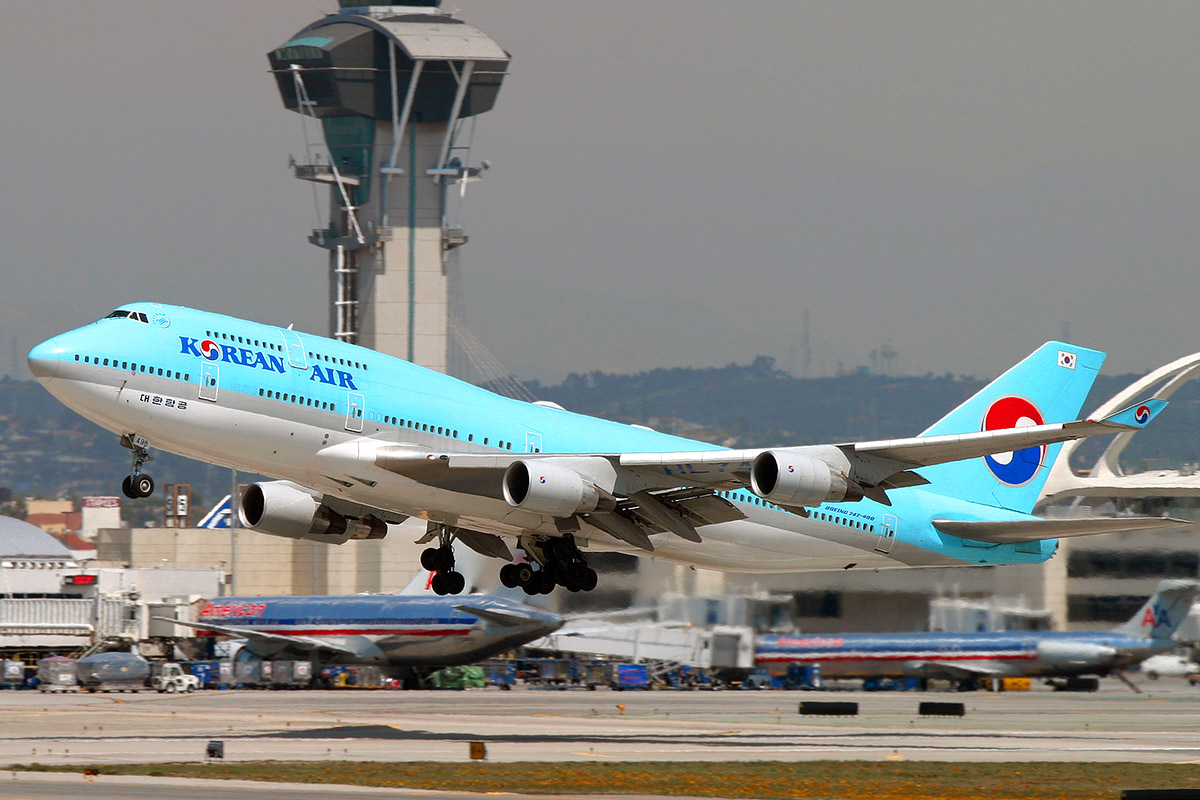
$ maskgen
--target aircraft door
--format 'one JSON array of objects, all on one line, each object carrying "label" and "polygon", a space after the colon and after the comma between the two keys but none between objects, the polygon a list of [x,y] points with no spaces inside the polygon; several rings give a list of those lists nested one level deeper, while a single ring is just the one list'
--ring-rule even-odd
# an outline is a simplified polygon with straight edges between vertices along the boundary
[{"label": "aircraft door", "polygon": [[281,331],[289,363],[292,366],[299,369],[307,369],[307,356],[302,342],[298,333],[291,329],[282,329]]},{"label": "aircraft door", "polygon": [[354,432],[361,432],[364,426],[365,406],[365,401],[363,395],[356,393],[349,393],[348,397],[347,414],[345,426],[346,430]]},{"label": "aircraft door", "polygon": [[219,370],[217,363],[205,362],[200,364],[200,379],[199,398],[205,400],[216,402],[218,392]]},{"label": "aircraft door", "polygon": [[542,452],[542,435],[539,433],[527,431],[526,436],[526,447],[525,451],[529,453],[538,453]]},{"label": "aircraft door", "polygon": [[886,554],[890,553],[895,540],[898,521],[897,515],[887,514],[882,515],[879,539],[875,547],[876,551]]}]

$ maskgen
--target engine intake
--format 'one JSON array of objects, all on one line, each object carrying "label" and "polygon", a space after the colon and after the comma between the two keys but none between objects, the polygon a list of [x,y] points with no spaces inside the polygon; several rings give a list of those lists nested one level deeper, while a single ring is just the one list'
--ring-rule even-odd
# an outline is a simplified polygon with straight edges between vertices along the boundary
[{"label": "engine intake", "polygon": [[786,450],[777,450],[760,453],[751,466],[751,487],[754,492],[765,499],[782,506],[815,506],[825,502],[856,501],[864,498],[862,487],[852,480],[835,472],[828,464],[804,454]]},{"label": "engine intake", "polygon": [[244,527],[260,532],[283,537],[340,544],[350,539],[379,539],[387,535],[387,525],[381,520],[369,516],[361,520],[354,520],[339,514],[320,502],[317,497],[297,485],[283,481],[250,484],[244,491],[239,506],[239,519]]},{"label": "engine intake", "polygon": [[577,513],[611,510],[615,505],[611,496],[575,470],[554,463],[546,459],[514,461],[506,470],[503,479],[503,496],[511,506],[537,513],[558,517],[567,517]]}]

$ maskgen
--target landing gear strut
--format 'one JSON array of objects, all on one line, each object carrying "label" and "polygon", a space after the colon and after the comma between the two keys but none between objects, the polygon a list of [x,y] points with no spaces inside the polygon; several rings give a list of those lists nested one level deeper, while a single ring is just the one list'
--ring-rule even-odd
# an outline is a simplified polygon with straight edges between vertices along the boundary
[{"label": "landing gear strut", "polygon": [[465,577],[454,569],[455,561],[452,547],[453,535],[446,526],[440,526],[437,533],[440,545],[423,550],[420,557],[421,567],[434,573],[431,583],[431,587],[437,595],[460,594],[465,587]]},{"label": "landing gear strut", "polygon": [[155,486],[154,480],[148,475],[141,472],[143,464],[154,457],[147,450],[150,441],[141,436],[135,435],[126,435],[121,437],[121,443],[132,450],[133,458],[130,474],[123,479],[122,490],[125,496],[131,499],[139,499],[148,497],[153,494]]},{"label": "landing gear strut", "polygon": [[544,539],[539,542],[540,556],[536,571],[531,563],[512,563],[501,568],[500,575],[501,582],[508,588],[521,587],[527,595],[548,594],[559,584],[571,592],[592,591],[597,585],[597,572],[588,566],[573,537],[569,535]]}]

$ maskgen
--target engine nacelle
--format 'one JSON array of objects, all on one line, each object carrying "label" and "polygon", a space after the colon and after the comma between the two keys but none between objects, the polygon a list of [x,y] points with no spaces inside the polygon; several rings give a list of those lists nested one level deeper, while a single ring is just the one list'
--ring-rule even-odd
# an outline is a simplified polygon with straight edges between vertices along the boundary
[{"label": "engine nacelle", "polygon": [[585,476],[568,467],[553,463],[547,459],[533,459],[513,462],[506,470],[503,479],[503,496],[510,505],[524,510],[556,517],[568,517],[574,514],[599,510],[611,510],[615,505],[610,494],[600,489]]},{"label": "engine nacelle", "polygon": [[244,527],[260,532],[283,537],[341,544],[349,539],[382,539],[387,533],[386,523],[374,517],[352,520],[337,513],[320,502],[316,496],[296,484],[283,481],[250,484],[243,493],[239,507],[239,519]]},{"label": "engine nacelle", "polygon": [[776,450],[760,453],[751,466],[751,487],[754,492],[768,501],[784,506],[815,506],[825,502],[856,501],[863,498],[862,488],[858,484],[842,475],[835,473],[828,464],[805,454],[787,450]]},{"label": "engine nacelle", "polygon": [[1103,668],[1111,665],[1116,657],[1116,649],[1111,646],[1091,642],[1047,639],[1037,643],[1036,652],[1039,659],[1059,667],[1096,667]]}]

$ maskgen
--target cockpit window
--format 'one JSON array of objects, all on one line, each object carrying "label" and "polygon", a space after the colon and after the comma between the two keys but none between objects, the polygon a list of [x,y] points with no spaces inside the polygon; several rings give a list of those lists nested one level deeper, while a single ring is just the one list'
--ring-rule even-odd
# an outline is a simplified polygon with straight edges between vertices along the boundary
[{"label": "cockpit window", "polygon": [[117,309],[105,317],[105,319],[130,319],[148,324],[148,315],[143,312],[138,312],[120,309]]}]

